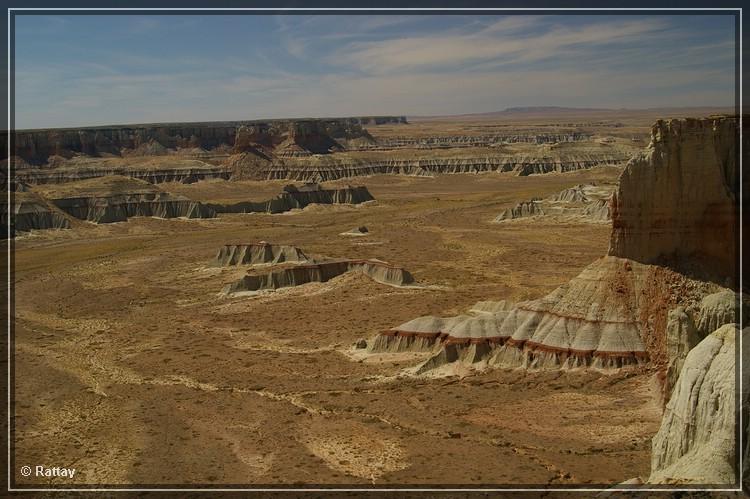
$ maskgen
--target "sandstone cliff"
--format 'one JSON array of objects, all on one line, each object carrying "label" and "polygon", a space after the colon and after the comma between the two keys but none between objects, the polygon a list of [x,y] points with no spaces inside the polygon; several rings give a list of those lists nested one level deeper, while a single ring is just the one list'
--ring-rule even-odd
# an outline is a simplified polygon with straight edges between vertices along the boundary
[{"label": "sandstone cliff", "polygon": [[702,264],[703,270],[728,286],[736,285],[737,270],[735,244],[739,186],[738,179],[738,121],[732,117],[659,121],[653,126],[651,142],[646,151],[630,161],[620,178],[619,187],[612,199],[612,214],[613,226],[609,254],[645,263],[690,262],[692,266]]},{"label": "sandstone cliff", "polygon": [[[708,283],[699,277],[715,267],[722,277],[721,284],[734,275],[734,216],[738,199],[734,196],[736,164],[736,120],[732,118],[657,122],[648,153],[631,161],[622,175],[619,188],[613,200],[613,225],[610,255],[589,265],[580,275],[543,298],[518,304],[509,311],[498,312],[493,320],[466,320],[459,323],[432,321],[435,330],[409,330],[416,324],[407,323],[380,334],[372,344],[388,352],[402,343],[401,337],[417,337],[419,341],[410,341],[409,348],[437,348],[435,355],[417,370],[422,371],[457,361],[505,367],[552,368],[590,367],[617,368],[649,362],[666,372],[671,360],[673,372],[679,368],[679,359],[695,340],[688,325],[672,324],[672,337],[667,339],[669,312],[679,307],[690,310],[712,309],[705,320],[709,326],[727,318],[721,306],[701,303],[704,297],[721,290],[715,279]],[[651,265],[676,259],[688,259],[693,270],[709,258],[709,266],[697,274],[681,272],[679,267]],[[518,210],[522,215],[543,213],[550,208],[534,201]],[[553,202],[581,200],[585,193],[574,190],[561,193]]]}]

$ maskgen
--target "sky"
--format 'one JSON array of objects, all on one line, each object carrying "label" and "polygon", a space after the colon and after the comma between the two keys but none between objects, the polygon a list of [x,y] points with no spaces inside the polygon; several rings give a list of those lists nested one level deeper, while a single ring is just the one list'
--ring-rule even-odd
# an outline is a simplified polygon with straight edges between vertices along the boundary
[{"label": "sky", "polygon": [[16,129],[130,123],[238,120],[302,117],[389,115],[443,115],[498,111],[510,107],[544,106],[627,108],[734,105],[735,45],[734,18],[730,15],[610,15],[382,15],[17,15],[15,19],[15,111]]}]

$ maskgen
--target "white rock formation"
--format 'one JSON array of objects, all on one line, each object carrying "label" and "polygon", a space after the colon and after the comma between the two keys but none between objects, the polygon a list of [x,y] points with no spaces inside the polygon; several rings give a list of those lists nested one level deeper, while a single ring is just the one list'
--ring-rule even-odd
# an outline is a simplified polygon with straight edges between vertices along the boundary
[{"label": "white rock formation", "polygon": [[[739,331],[735,324],[726,324],[705,338],[688,354],[673,393],[667,405],[660,429],[652,441],[652,458],[650,483],[668,483],[715,485],[721,484],[730,485],[735,483],[737,462],[736,441],[737,418],[735,402],[735,341]],[[750,337],[744,329],[745,343],[750,342]]]}]

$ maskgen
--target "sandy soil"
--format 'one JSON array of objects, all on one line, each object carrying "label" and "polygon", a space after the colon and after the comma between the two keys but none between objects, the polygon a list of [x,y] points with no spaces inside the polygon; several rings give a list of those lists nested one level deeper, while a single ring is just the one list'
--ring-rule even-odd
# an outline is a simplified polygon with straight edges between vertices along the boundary
[{"label": "sandy soil", "polygon": [[[606,375],[588,371],[536,373],[496,370],[461,377],[430,379],[404,376],[413,359],[394,357],[377,362],[357,362],[348,353],[354,342],[422,314],[458,314],[480,299],[534,299],[562,284],[607,251],[609,227],[591,224],[555,224],[541,220],[503,225],[489,223],[497,214],[521,200],[551,194],[579,183],[617,179],[617,168],[519,178],[508,174],[450,175],[428,178],[378,176],[328,184],[365,184],[378,201],[358,206],[314,206],[280,215],[230,215],[211,220],[167,220],[140,218],[110,225],[76,224],[72,230],[37,232],[16,240],[15,427],[16,470],[35,463],[77,468],[73,482],[91,484],[473,484],[613,484],[649,472],[650,439],[657,430],[660,417],[648,371]],[[326,283],[315,283],[251,297],[229,298],[218,295],[223,285],[243,274],[243,268],[213,268],[210,262],[223,243],[262,241],[298,245],[309,255],[381,259],[408,269],[425,288],[401,289],[380,285],[360,275],[345,274]],[[204,201],[248,198],[249,193],[278,192],[278,184],[211,181],[159,187]],[[24,478],[17,472],[16,483],[70,485],[65,478]],[[370,232],[357,239],[338,235],[363,224]]]}]

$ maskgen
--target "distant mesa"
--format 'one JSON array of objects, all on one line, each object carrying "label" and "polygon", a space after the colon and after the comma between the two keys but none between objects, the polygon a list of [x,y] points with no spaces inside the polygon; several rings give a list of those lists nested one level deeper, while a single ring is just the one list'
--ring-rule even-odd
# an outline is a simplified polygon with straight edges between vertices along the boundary
[{"label": "distant mesa", "polygon": [[139,216],[165,218],[212,218],[216,216],[213,210],[200,203],[181,196],[167,193],[144,181],[125,177],[111,176],[102,178],[44,187],[40,192],[62,211],[78,219],[98,223],[108,223],[125,221],[129,218]]},{"label": "distant mesa", "polygon": [[[288,184],[279,195],[267,201],[249,201],[230,204],[201,203],[180,195],[169,193],[148,182],[134,178],[114,175],[66,183],[38,185],[32,191],[23,183],[14,184],[25,190],[16,193],[14,206],[10,214],[15,232],[71,227],[70,220],[76,219],[101,224],[127,221],[131,217],[177,218],[198,219],[216,218],[217,214],[236,213],[263,213],[274,214],[307,207],[312,204],[347,204],[356,205],[375,200],[365,186],[326,189],[319,185],[310,183],[297,187]],[[7,233],[8,217],[4,212],[2,222],[5,229],[3,234]]]},{"label": "distant mesa", "polygon": [[[340,142],[356,139],[373,140],[361,125],[392,123],[406,123],[405,117],[367,117],[360,118],[303,119],[226,122],[148,124],[51,129],[21,130],[15,132],[16,155],[24,161],[33,164],[45,164],[50,157],[70,158],[76,155],[94,156],[163,155],[181,149],[192,149],[228,153],[233,152],[254,151],[262,154],[266,151],[276,151],[280,157],[290,157],[329,153],[343,148]],[[7,138],[3,137],[1,144],[3,151],[7,151]]]},{"label": "distant mesa", "polygon": [[130,125],[57,129],[23,130],[15,132],[16,149],[8,162],[12,166],[14,179],[30,184],[54,184],[112,175],[128,176],[152,183],[173,182],[189,183],[204,180],[269,180],[282,179],[317,182],[377,174],[426,175],[497,172],[513,172],[518,175],[560,173],[606,165],[623,166],[636,146],[629,143],[598,143],[591,134],[572,127],[558,131],[417,137],[409,136],[373,137],[365,126],[407,123],[405,117],[367,117],[363,118],[301,119],[255,121]]},{"label": "distant mesa", "polygon": [[502,212],[495,220],[495,222],[502,222],[521,218],[548,217],[558,220],[584,221],[595,223],[609,223],[611,218],[609,204],[616,185],[605,185],[579,184],[561,192],[544,199],[536,198],[520,202],[515,206]]}]

